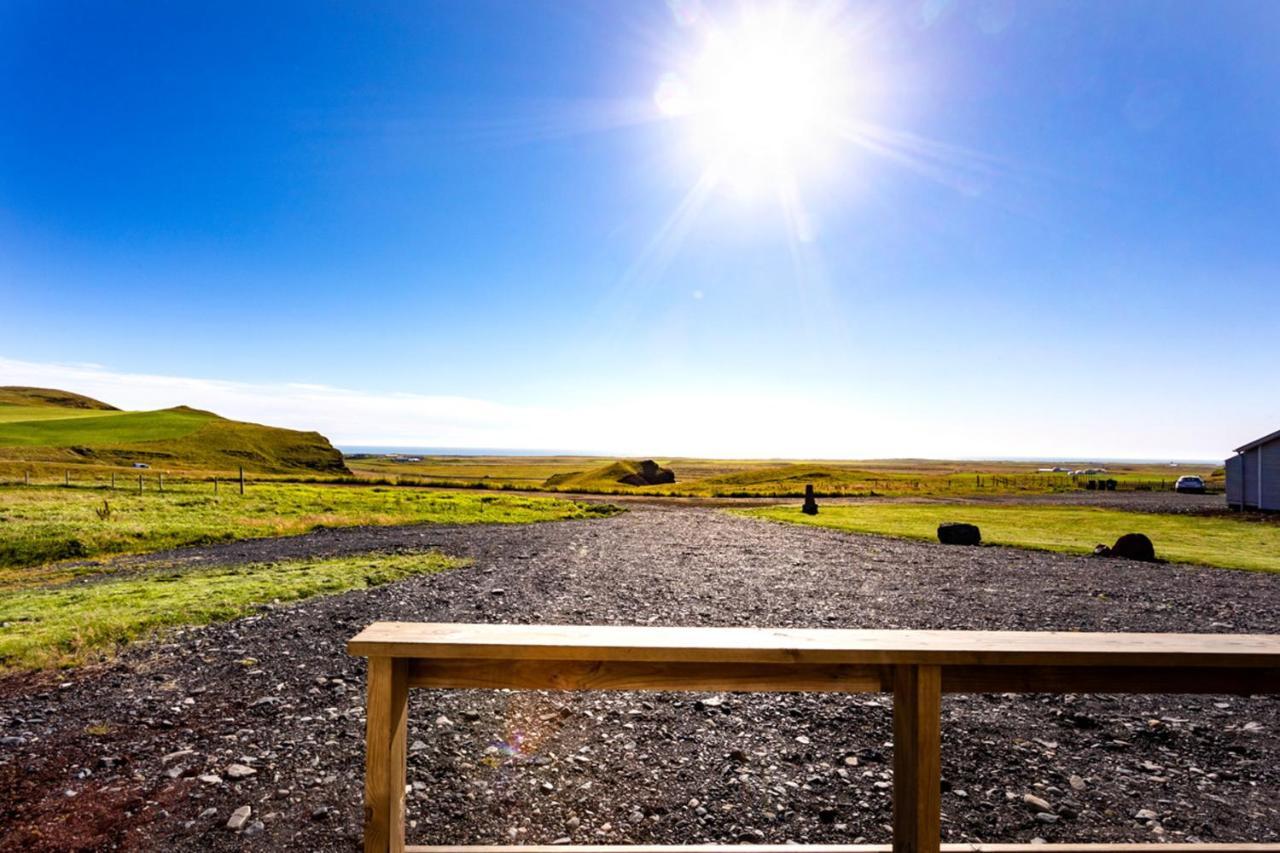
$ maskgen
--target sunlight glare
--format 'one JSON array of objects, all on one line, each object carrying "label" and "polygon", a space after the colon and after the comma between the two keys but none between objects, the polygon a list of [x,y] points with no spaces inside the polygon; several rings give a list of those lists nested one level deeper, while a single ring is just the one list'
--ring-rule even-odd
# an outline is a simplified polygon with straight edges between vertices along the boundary
[{"label": "sunlight glare", "polygon": [[847,77],[842,47],[817,17],[797,18],[784,10],[745,18],[734,30],[710,30],[701,53],[684,75],[665,74],[655,93],[655,104],[665,117],[689,121],[692,146],[728,180],[740,188],[755,189],[774,186],[816,169],[823,160],[824,148],[834,139],[833,125],[847,110],[842,86]]}]

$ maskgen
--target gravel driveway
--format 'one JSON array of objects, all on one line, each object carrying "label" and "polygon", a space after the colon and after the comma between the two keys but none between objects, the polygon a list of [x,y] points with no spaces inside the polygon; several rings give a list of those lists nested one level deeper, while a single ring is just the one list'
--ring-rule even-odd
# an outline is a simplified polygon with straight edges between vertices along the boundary
[{"label": "gravel driveway", "polygon": [[[611,519],[508,527],[405,527],[328,531],[295,538],[232,543],[136,560],[181,560],[196,565],[298,556],[434,549],[477,559],[473,567],[275,609],[236,622],[183,632],[62,682],[20,677],[0,684],[0,850],[151,849],[358,849],[363,761],[363,662],[345,657],[342,643],[366,623],[380,619],[461,621],[825,627],[1279,632],[1280,576],[1171,565],[1152,566],[996,548],[960,549],[737,518],[711,509],[636,507]],[[882,842],[889,840],[891,704],[886,696],[499,693],[414,691],[411,715],[409,838],[420,843],[789,841]],[[1280,840],[1280,704],[1272,697],[951,696],[944,701],[944,840],[1025,841]],[[252,810],[239,832],[225,826],[242,805]]]}]

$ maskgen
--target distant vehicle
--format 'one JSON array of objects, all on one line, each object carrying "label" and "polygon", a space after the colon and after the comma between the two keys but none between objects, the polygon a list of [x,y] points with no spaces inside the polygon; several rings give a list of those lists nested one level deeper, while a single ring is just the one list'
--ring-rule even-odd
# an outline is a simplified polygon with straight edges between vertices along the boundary
[{"label": "distant vehicle", "polygon": [[1182,493],[1205,494],[1206,490],[1205,484],[1201,477],[1192,475],[1185,475],[1178,478],[1175,484],[1175,492]]},{"label": "distant vehicle", "polygon": [[146,463],[136,462],[131,466],[136,469],[148,469],[151,467]]}]

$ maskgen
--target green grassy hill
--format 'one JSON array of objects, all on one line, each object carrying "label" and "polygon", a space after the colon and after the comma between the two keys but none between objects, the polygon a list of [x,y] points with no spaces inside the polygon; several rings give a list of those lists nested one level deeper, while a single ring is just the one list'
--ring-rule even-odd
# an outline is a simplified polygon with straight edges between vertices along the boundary
[{"label": "green grassy hill", "polygon": [[0,386],[0,461],[129,466],[140,463],[167,470],[233,471],[241,466],[254,473],[349,473],[339,453],[323,435],[229,420],[215,414],[183,406],[155,411],[125,412],[83,396],[61,391]]},{"label": "green grassy hill", "polygon": [[89,397],[56,389],[49,389],[24,386],[0,386],[0,405],[12,406],[77,410],[118,411],[116,407]]},{"label": "green grassy hill", "polygon": [[639,472],[638,463],[620,460],[604,466],[586,471],[566,473],[553,475],[545,481],[546,487],[567,490],[619,489],[621,478]]}]

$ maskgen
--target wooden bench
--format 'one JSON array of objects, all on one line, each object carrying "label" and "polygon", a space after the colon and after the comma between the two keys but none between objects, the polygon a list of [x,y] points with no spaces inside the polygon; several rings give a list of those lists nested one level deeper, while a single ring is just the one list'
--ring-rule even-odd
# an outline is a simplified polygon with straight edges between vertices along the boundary
[{"label": "wooden bench", "polygon": [[[892,692],[894,699],[893,853],[988,852],[1083,850],[1280,851],[1280,844],[1104,845],[940,844],[940,700],[943,692],[1046,692],[1280,694],[1280,636],[1029,632],[822,630],[393,623],[373,623],[348,643],[349,654],[368,657],[367,753],[364,832],[366,853],[488,853],[509,848],[482,846],[404,846],[407,702],[408,688],[814,692]],[[725,845],[738,853],[765,851],[884,851],[888,845]],[[702,845],[645,847],[520,847],[525,852],[547,850],[706,851],[724,848]]]}]

